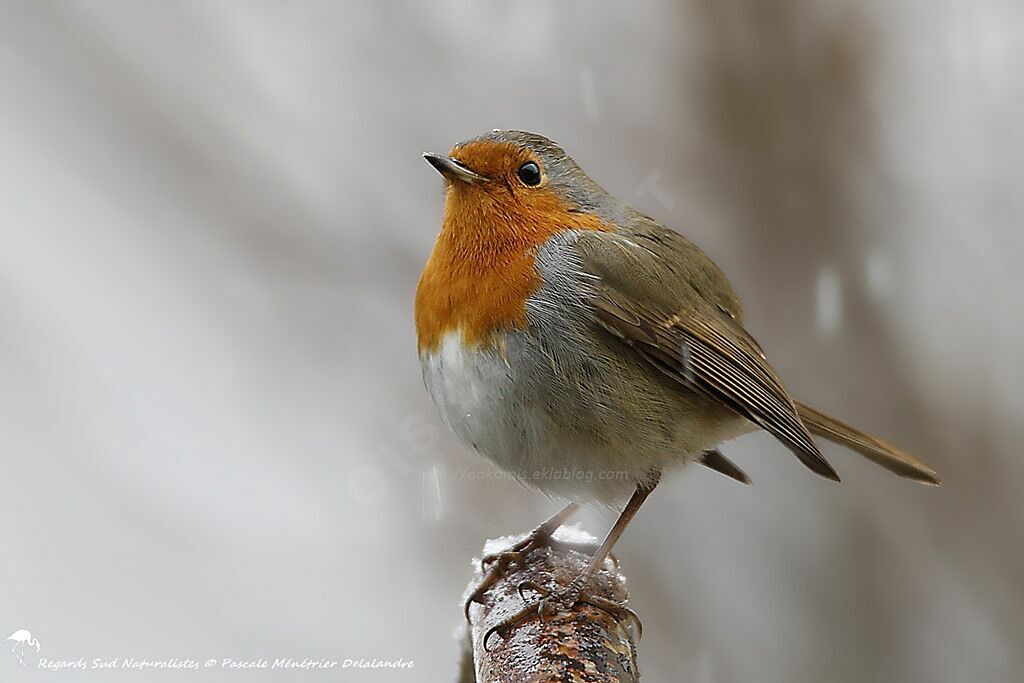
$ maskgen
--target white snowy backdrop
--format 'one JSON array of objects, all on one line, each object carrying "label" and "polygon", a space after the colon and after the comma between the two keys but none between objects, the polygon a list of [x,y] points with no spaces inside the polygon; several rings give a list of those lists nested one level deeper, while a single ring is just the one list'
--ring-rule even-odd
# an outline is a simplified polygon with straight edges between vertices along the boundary
[{"label": "white snowy backdrop", "polygon": [[[456,664],[455,629],[470,559],[487,537],[531,527],[558,504],[501,478],[441,429],[420,383],[411,310],[415,281],[439,226],[441,183],[419,156],[496,126],[530,129],[557,139],[604,187],[693,238],[719,262],[746,301],[749,323],[794,393],[925,456],[946,481],[939,491],[911,485],[835,448],[826,451],[845,479],[839,487],[812,476],[767,436],[750,436],[725,449],[754,477],[749,490],[696,468],[667,478],[617,548],[646,628],[639,659],[646,679],[730,683],[753,681],[1009,681],[1024,678],[1024,456],[1024,228],[1024,5],[1015,0],[815,0],[622,3],[38,2],[3,0],[0,11],[0,630],[30,629],[48,658],[404,658],[416,664],[406,671],[124,672],[124,680],[453,680]],[[0,679],[108,681],[111,673],[32,670],[0,651]],[[601,534],[613,515],[597,509],[580,517],[584,528]]]}]

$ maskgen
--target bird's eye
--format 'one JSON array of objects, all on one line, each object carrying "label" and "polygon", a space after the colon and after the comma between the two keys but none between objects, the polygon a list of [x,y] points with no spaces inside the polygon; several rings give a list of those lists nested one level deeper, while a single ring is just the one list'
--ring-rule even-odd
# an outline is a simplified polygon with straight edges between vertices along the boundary
[{"label": "bird's eye", "polygon": [[530,161],[521,165],[517,172],[517,176],[524,185],[532,187],[539,185],[542,178],[540,168],[535,162]]}]

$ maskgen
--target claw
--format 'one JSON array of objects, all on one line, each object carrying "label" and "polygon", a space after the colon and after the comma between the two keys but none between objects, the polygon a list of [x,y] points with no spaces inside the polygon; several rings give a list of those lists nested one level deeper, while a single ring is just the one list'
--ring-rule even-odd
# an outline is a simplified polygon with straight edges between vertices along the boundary
[{"label": "claw", "polygon": [[[525,564],[527,557],[533,550],[548,546],[556,545],[575,546],[580,544],[564,544],[553,539],[553,535],[580,507],[574,503],[569,503],[564,508],[541,524],[523,539],[504,552],[494,553],[483,557],[480,562],[481,572],[485,574],[479,585],[464,603],[464,614],[468,622],[470,608],[473,602],[481,602],[487,590],[496,584],[499,579],[504,577],[513,564]],[[488,566],[496,561],[498,565],[489,569]]]},{"label": "claw", "polygon": [[517,591],[521,599],[526,603],[526,598],[523,593],[524,590],[530,590],[541,595],[543,597],[550,595],[550,591],[531,580],[527,580],[518,584]]},{"label": "claw", "polygon": [[512,550],[487,555],[481,558],[480,563],[481,572],[488,572],[488,566],[496,562],[498,567],[503,571],[507,572],[510,567],[514,564],[520,564],[525,554],[514,545]]},{"label": "claw", "polygon": [[619,623],[628,621],[635,625],[637,637],[637,641],[642,640],[643,630],[642,622],[637,613],[626,605],[609,600],[601,596],[591,595],[586,593],[582,593],[578,601],[605,612]]},{"label": "claw", "polygon": [[501,635],[501,632],[520,624],[536,612],[538,617],[543,619],[543,615],[539,611],[543,601],[536,603],[528,603],[517,612],[503,620],[486,631],[483,637],[484,651],[491,652],[488,643],[491,635],[496,634]]},{"label": "claw", "polygon": [[464,615],[467,621],[471,620],[469,614],[472,603],[482,603],[483,596],[516,565],[524,565],[527,557],[532,551],[540,548],[553,546],[564,547],[581,552],[594,547],[590,544],[565,543],[554,539],[549,531],[542,526],[532,532],[528,536],[505,551],[487,555],[480,559],[481,571],[486,574],[477,587],[464,604]]},{"label": "claw", "polygon": [[483,596],[478,594],[476,591],[468,597],[464,604],[464,616],[467,622],[470,622],[470,609],[473,603],[477,603],[482,604],[482,602],[479,598]]},{"label": "claw", "polygon": [[[484,577],[472,594],[468,597],[464,604],[464,615],[467,621],[470,621],[470,608],[473,603],[483,603],[482,599],[486,592],[507,574],[513,563],[522,563],[525,554],[520,550],[515,550],[518,546],[527,542],[529,537],[509,551],[488,555],[481,559],[481,571],[486,572]],[[488,569],[487,565],[494,565]]]},{"label": "claw", "polygon": [[[490,651],[487,645],[491,635],[500,635],[504,639],[504,632],[521,624],[535,615],[543,622],[560,613],[570,611],[578,604],[584,604],[604,612],[618,623],[629,622],[635,625],[637,640],[642,639],[643,627],[639,616],[629,607],[598,595],[593,595],[583,590],[581,581],[575,580],[561,591],[552,591],[528,579],[518,584],[516,589],[521,599],[526,603],[523,608],[488,629],[483,640],[485,651]],[[526,600],[525,591],[533,591],[542,597],[531,603]]]}]

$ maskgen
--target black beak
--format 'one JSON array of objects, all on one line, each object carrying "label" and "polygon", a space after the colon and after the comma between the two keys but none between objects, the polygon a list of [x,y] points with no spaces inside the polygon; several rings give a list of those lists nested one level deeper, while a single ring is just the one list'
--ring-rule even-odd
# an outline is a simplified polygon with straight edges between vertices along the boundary
[{"label": "black beak", "polygon": [[460,181],[468,183],[476,183],[486,181],[486,177],[476,173],[458,161],[447,156],[433,153],[424,153],[423,157],[440,173],[447,179],[453,181]]}]

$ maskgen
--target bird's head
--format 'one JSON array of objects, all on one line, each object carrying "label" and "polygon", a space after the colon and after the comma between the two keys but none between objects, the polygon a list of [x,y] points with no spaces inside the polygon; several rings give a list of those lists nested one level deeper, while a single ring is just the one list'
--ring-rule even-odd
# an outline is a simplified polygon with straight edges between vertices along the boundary
[{"label": "bird's head", "polygon": [[621,209],[609,195],[583,172],[561,147],[541,135],[520,131],[493,130],[489,133],[458,144],[446,155],[427,153],[423,156],[446,180],[446,198],[444,228],[451,238],[459,240],[489,241],[499,244],[539,244],[556,232],[566,229],[606,229]]},{"label": "bird's head", "polygon": [[610,231],[628,208],[620,205],[592,181],[560,147],[543,136],[525,132],[496,130],[455,146],[447,155],[425,154],[426,160],[445,177],[446,195],[444,217],[438,240],[420,278],[416,300],[417,329],[420,351],[436,349],[446,332],[461,330],[463,342],[473,345],[494,343],[495,331],[525,324],[527,298],[542,285],[534,261],[537,248],[559,233],[570,230]]}]

